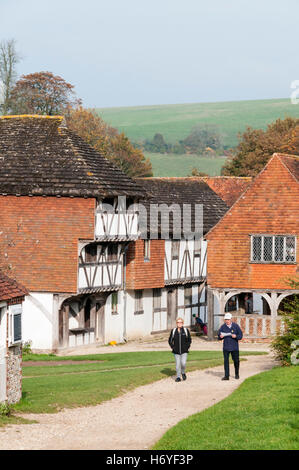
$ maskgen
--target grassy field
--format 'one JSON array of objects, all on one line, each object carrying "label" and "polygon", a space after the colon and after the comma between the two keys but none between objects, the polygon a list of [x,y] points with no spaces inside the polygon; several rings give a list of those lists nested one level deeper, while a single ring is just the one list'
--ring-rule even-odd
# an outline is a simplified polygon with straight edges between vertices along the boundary
[{"label": "grassy field", "polygon": [[145,152],[145,156],[149,158],[152,164],[153,171],[153,175],[163,177],[167,176],[170,177],[179,177],[191,175],[192,169],[195,168],[212,176],[216,176],[220,175],[222,167],[226,161],[226,157],[214,157],[216,158],[200,157],[198,155],[186,154],[182,155],[172,154],[158,154]]},{"label": "grassy field", "polygon": [[193,126],[201,123],[215,125],[223,137],[224,144],[233,147],[238,143],[237,134],[245,130],[248,125],[257,128],[266,128],[267,124],[279,118],[290,116],[299,118],[299,105],[292,105],[290,99],[273,99],[271,100],[258,100],[227,102],[180,104],[130,107],[112,108],[96,108],[99,115],[107,122],[125,133],[132,141],[141,141],[145,139],[152,139],[155,133],[162,133],[166,141],[173,143],[186,137]]},{"label": "grassy field", "polygon": [[[112,353],[93,355],[60,357],[52,355],[28,355],[24,357],[24,362],[35,361],[35,365],[31,362],[23,365],[23,398],[18,404],[14,405],[13,409],[20,412],[45,413],[56,412],[63,408],[95,405],[124,393],[135,388],[175,374],[174,360],[171,352],[155,352]],[[222,351],[190,351],[187,367],[188,371],[207,368],[223,364]],[[7,418],[0,416],[0,426],[16,420],[14,416]]]},{"label": "grassy field", "polygon": [[298,402],[299,370],[297,366],[282,368],[278,367],[245,380],[238,389],[227,398],[215,405],[182,421],[168,431],[156,445],[153,449],[171,450],[229,450],[299,450],[299,435]]}]

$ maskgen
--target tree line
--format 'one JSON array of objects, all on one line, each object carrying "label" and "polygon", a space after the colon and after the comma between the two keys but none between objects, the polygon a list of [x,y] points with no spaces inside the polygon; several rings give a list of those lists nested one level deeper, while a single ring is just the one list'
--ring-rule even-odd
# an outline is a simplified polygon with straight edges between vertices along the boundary
[{"label": "tree line", "polygon": [[156,153],[192,154],[214,156],[225,153],[225,149],[222,142],[222,136],[215,126],[198,124],[192,128],[190,133],[186,138],[174,143],[167,143],[161,133],[156,133],[152,140],[148,139],[134,145],[146,151]]}]

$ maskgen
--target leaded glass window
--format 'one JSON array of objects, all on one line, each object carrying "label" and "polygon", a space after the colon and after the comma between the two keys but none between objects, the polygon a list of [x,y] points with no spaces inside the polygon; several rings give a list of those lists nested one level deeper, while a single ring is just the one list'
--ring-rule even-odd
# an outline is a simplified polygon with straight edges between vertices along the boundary
[{"label": "leaded glass window", "polygon": [[272,263],[294,263],[296,260],[296,236],[276,235],[251,235],[251,262]]}]

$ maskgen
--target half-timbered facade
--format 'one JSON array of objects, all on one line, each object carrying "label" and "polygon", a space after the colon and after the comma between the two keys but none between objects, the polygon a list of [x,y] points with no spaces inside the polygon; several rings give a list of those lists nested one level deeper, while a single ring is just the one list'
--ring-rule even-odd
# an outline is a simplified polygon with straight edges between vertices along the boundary
[{"label": "half-timbered facade", "polygon": [[12,268],[16,279],[28,287],[29,294],[24,301],[22,326],[24,340],[31,340],[33,349],[51,350],[64,347],[123,339],[123,297],[120,293],[124,282],[124,255],[129,243],[137,238],[137,211],[133,208],[139,199],[145,197],[145,190],[114,166],[81,139],[66,128],[61,116],[5,116],[0,118],[0,249],[4,254],[6,264]]},{"label": "half-timbered facade", "polygon": [[[149,262],[151,258],[146,259],[146,252],[153,256],[160,250],[158,257],[162,258],[161,251],[163,249],[163,263],[157,264],[163,271],[163,286],[161,286],[161,277],[156,278],[159,284],[153,286],[152,292],[146,289],[148,284],[134,284],[139,290],[144,286],[143,294],[152,299],[150,309],[152,313],[152,321],[148,321],[148,333],[168,330],[174,327],[178,315],[184,317],[186,325],[190,326],[195,323],[195,316],[199,315],[203,321],[207,322],[207,299],[205,287],[206,277],[206,242],[203,235],[226,213],[228,207],[220,197],[200,178],[146,178],[138,179],[138,183],[144,186],[149,198],[143,202],[147,210],[147,223],[148,231],[147,235],[150,239],[151,220],[150,213],[150,205],[158,206],[162,209],[163,205],[169,208],[174,204],[182,216],[185,208],[188,206],[190,210],[190,228],[194,233],[193,238],[189,238],[190,232],[184,233],[184,221],[176,213],[169,217],[162,213],[157,225],[157,240],[143,240],[143,248],[140,242],[140,258],[139,268],[142,272],[144,280],[148,279],[150,268]],[[196,215],[195,204],[201,207],[200,213],[202,217],[201,223],[196,227]],[[168,236],[163,238],[164,229],[163,222],[168,224],[166,232]],[[175,238],[178,231],[181,235],[180,239]],[[150,249],[145,247],[150,242]]]},{"label": "half-timbered facade", "polygon": [[298,278],[298,265],[299,249],[298,245],[299,225],[299,157],[281,154],[274,154],[266,166],[253,180],[225,215],[210,231],[206,236],[208,244],[207,271],[210,301],[210,336],[220,326],[225,311],[230,311],[233,315],[234,320],[240,324],[244,332],[244,339],[266,341],[283,327],[279,312],[283,307],[284,300],[299,291],[291,287],[289,280]]}]

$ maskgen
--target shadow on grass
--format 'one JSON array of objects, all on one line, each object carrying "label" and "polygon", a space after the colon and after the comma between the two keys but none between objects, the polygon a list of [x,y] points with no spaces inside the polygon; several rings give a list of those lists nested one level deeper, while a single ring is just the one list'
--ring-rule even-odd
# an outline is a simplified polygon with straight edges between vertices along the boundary
[{"label": "shadow on grass", "polygon": [[174,369],[166,368],[164,369],[163,370],[162,368],[161,373],[169,377],[175,375],[175,371]]}]

